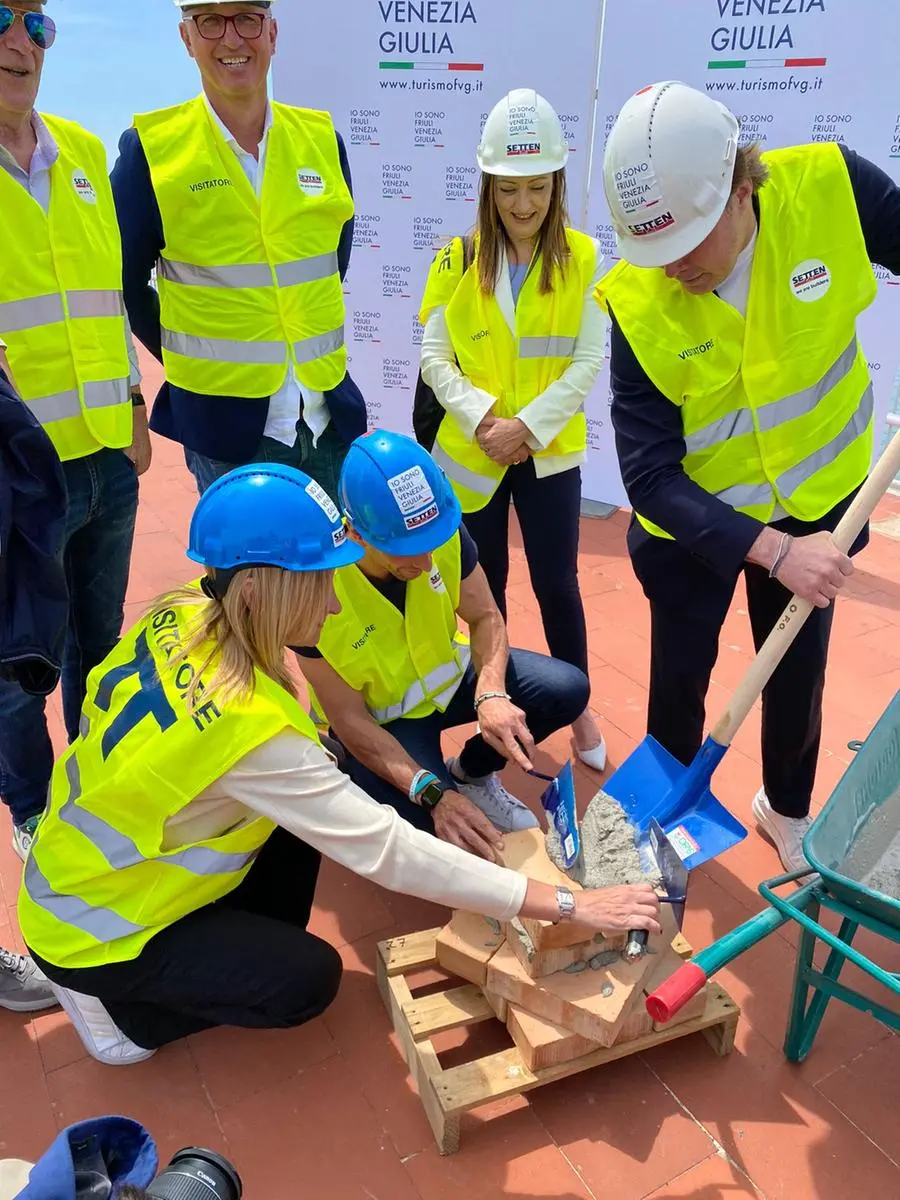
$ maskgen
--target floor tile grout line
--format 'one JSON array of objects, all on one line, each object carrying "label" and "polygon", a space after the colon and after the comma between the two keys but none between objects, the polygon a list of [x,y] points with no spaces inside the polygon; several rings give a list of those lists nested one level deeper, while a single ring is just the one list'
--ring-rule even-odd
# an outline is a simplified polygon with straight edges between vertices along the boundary
[{"label": "floor tile grout line", "polygon": [[[575,1176],[582,1184],[591,1200],[600,1200],[583,1175],[564,1148],[556,1143],[549,1131],[542,1121],[538,1118],[539,1124],[547,1131],[551,1144],[555,1146],[564,1162],[569,1166]],[[534,1112],[532,1107],[532,1113],[537,1116]]]},{"label": "floor tile grout line", "polygon": [[836,1074],[857,1062],[870,1053],[878,1046],[895,1034],[889,1028],[885,1027],[885,1036],[878,1037],[874,1042],[858,1051],[844,1062],[835,1066],[818,1079],[811,1081],[811,1085],[818,1091],[819,1085],[826,1082]]},{"label": "floor tile grout line", "polygon": [[895,1159],[882,1147],[846,1113],[833,1101],[825,1094],[814,1088],[817,1094],[841,1117],[853,1128],[859,1132],[870,1145],[889,1163],[900,1170],[900,1159]]},{"label": "floor tile grout line", "polygon": [[694,1122],[710,1141],[716,1155],[724,1160],[736,1171],[747,1180],[763,1200],[767,1200],[765,1194],[748,1173],[728,1152],[722,1144],[652,1067],[646,1060],[643,1055],[639,1055],[642,1064],[658,1082],[690,1120]]}]

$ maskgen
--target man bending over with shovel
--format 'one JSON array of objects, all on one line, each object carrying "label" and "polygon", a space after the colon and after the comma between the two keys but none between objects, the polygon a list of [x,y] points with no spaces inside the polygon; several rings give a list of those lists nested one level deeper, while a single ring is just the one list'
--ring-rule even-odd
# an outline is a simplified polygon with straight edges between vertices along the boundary
[{"label": "man bending over with shovel", "polygon": [[[629,556],[651,606],[652,640],[648,732],[682,763],[689,764],[701,746],[708,688],[723,623],[741,573],[745,574],[750,622],[758,650],[794,592],[816,606],[763,694],[762,748],[763,786],[751,804],[754,817],[790,872],[807,866],[802,852],[821,736],[823,686],[834,599],[854,568],[830,536],[868,472],[873,450],[873,391],[855,322],[877,295],[872,261],[900,274],[900,190],[884,172],[842,145],[824,143],[760,153],[756,145],[739,147],[739,122],[723,105],[677,81],[642,89],[625,104],[607,142],[603,179],[622,261],[598,284],[597,299],[611,317],[612,416],[623,479],[635,513],[628,535]],[[850,553],[866,544],[864,531]]]}]

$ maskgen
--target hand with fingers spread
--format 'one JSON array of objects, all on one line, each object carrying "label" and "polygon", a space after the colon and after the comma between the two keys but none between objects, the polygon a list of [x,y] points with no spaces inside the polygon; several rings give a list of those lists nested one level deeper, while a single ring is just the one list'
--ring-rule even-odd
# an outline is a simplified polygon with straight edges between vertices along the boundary
[{"label": "hand with fingers spread", "polygon": [[532,770],[531,756],[535,749],[534,741],[526,723],[525,713],[504,696],[499,695],[477,703],[477,717],[481,736],[493,748],[526,771]]},{"label": "hand with fingers spread", "polygon": [[659,918],[660,905],[658,896],[651,885],[642,883],[579,892],[575,894],[575,920],[592,928],[605,933],[628,932],[632,930],[645,930],[657,934],[662,933]]},{"label": "hand with fingers spread", "polygon": [[502,837],[487,817],[468,799],[454,790],[447,789],[432,812],[436,836],[440,839],[493,862],[497,860],[496,851],[502,848]]}]

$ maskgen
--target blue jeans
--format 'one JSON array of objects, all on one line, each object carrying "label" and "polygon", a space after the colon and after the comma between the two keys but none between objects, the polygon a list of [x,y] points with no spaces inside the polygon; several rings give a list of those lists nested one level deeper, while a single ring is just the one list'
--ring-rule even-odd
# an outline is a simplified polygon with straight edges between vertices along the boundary
[{"label": "blue jeans", "polygon": [[[513,702],[525,712],[527,725],[537,745],[557,730],[571,724],[587,707],[590,694],[590,681],[581,670],[565,662],[526,650],[510,650],[505,687]],[[456,788],[445,765],[441,743],[443,731],[476,721],[474,703],[477,681],[475,669],[470,665],[456,693],[445,711],[417,719],[403,718],[387,723],[384,727],[419,766],[434,773],[447,788]],[[412,803],[405,794],[361,764],[348,753],[347,769],[354,782],[378,802],[392,806],[410,823],[428,832],[435,832],[431,813]],[[477,733],[466,742],[460,756],[461,769],[472,778],[483,777],[504,767],[507,760]]]},{"label": "blue jeans", "polygon": [[[89,456],[63,463],[68,495],[66,530],[62,552],[69,592],[69,621],[62,666],[62,696],[64,723],[70,743],[76,738],[88,673],[112,651],[121,633],[138,497],[137,477],[133,464],[121,450],[102,449]],[[16,685],[0,680],[0,795],[18,826],[44,810],[53,764],[53,752],[46,721],[44,698],[26,694]]]},{"label": "blue jeans", "polygon": [[[298,424],[297,437],[292,448],[268,436],[262,439],[251,461],[279,463],[301,470],[317,482],[337,504],[338,499],[337,490],[339,476],[348,447],[335,430],[333,424],[328,425],[314,447],[311,432],[302,420]],[[203,494],[214,481],[230,471],[237,465],[214,460],[186,447],[185,461],[197,484],[199,495]]]}]

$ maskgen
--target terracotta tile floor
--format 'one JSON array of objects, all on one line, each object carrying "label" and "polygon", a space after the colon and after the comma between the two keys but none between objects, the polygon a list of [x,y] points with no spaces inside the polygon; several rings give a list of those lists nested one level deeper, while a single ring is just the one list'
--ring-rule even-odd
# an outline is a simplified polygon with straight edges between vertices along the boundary
[{"label": "terracotta tile floor", "polygon": [[[324,1018],[295,1032],[266,1034],[220,1030],[168,1048],[146,1064],[118,1072],[87,1059],[65,1016],[57,1012],[32,1020],[0,1013],[0,1042],[5,1082],[0,1091],[0,1155],[37,1156],[65,1123],[115,1110],[136,1116],[154,1131],[164,1157],[186,1143],[205,1144],[233,1158],[245,1178],[248,1200],[291,1200],[328,1194],[334,1200],[492,1200],[496,1197],[626,1200],[756,1196],[819,1200],[900,1195],[900,1040],[869,1017],[832,1004],[812,1054],[799,1069],[786,1063],[781,1053],[796,937],[791,929],[774,935],[720,976],[744,1010],[734,1054],[722,1061],[696,1036],[480,1110],[464,1119],[461,1153],[445,1160],[438,1155],[374,985],[373,968],[377,940],[443,922],[442,909],[384,891],[330,866],[323,873],[314,928],[340,948],[346,970],[340,996]],[[864,737],[900,686],[900,542],[887,535],[900,526],[900,499],[886,499],[877,514],[885,531],[875,533],[837,610],[816,804],[824,803],[849,761],[848,740]],[[613,766],[632,750],[644,733],[648,648],[648,611],[630,570],[624,546],[625,514],[583,523],[582,579],[590,627],[594,705],[604,720]],[[156,439],[154,466],[144,482],[127,613],[129,623],[158,592],[192,575],[182,552],[195,491],[176,447]],[[778,870],[775,852],[753,832],[744,843],[694,876],[685,934],[699,948],[761,908],[755,884]],[[758,716],[755,712],[717,773],[717,794],[744,820],[759,782]],[[740,595],[726,624],[710,712],[724,704],[751,657],[749,626]],[[513,643],[542,650],[544,643],[518,537],[513,535],[510,624]],[[0,838],[0,943],[16,943],[15,902],[19,867],[4,832]],[[545,746],[544,765],[561,762],[569,749],[560,735]],[[900,945],[881,944],[882,964],[900,972]],[[579,798],[585,803],[596,785],[590,773],[577,767]],[[54,736],[60,742],[59,711],[50,704]],[[519,792],[536,801],[536,788]]]}]

